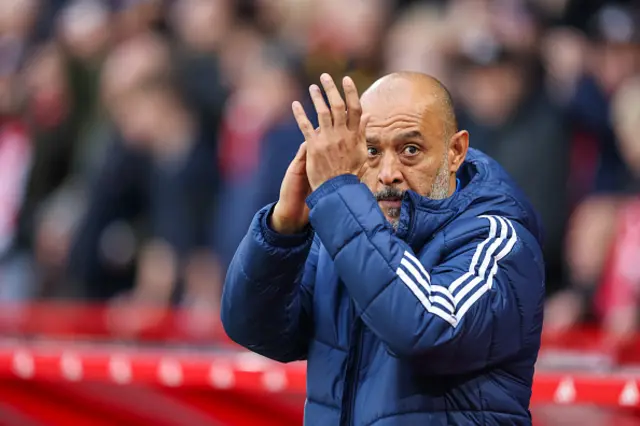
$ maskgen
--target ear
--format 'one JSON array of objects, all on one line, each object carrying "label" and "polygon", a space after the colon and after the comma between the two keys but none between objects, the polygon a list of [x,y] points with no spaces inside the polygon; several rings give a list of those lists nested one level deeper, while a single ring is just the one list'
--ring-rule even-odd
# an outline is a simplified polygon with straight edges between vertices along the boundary
[{"label": "ear", "polygon": [[449,171],[452,173],[456,173],[464,161],[469,147],[469,133],[465,130],[461,130],[452,136],[449,142]]}]

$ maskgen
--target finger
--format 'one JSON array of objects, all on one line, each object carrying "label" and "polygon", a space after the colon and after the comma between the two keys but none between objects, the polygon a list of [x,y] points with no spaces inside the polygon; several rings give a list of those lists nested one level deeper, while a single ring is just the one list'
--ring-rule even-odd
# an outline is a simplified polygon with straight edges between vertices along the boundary
[{"label": "finger", "polygon": [[311,85],[309,89],[310,94],[315,108],[318,116],[318,120],[321,129],[327,129],[327,130],[332,128],[332,119],[330,111],[325,102],[322,96],[320,88],[316,85]]},{"label": "finger", "polygon": [[351,130],[356,130],[360,128],[360,124],[362,113],[362,109],[357,89],[353,80],[349,77],[345,77],[343,80],[343,86],[345,95],[347,110],[347,127]]},{"label": "finger", "polygon": [[341,96],[337,87],[330,75],[326,73],[323,73],[320,78],[330,104],[333,121],[334,126],[344,126],[346,123],[346,118],[345,103]]},{"label": "finger", "polygon": [[309,120],[300,102],[296,101],[292,105],[293,114],[298,126],[302,133],[306,141],[310,140],[314,137],[315,133],[313,126]]},{"label": "finger", "polygon": [[360,121],[359,132],[360,136],[361,137],[357,139],[365,142],[366,145],[366,129],[371,117],[369,116],[371,115],[364,115]]}]

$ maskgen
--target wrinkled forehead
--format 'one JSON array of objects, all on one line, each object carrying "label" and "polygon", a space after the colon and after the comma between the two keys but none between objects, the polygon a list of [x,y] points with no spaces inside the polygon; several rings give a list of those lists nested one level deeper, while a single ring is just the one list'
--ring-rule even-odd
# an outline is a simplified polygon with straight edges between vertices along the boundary
[{"label": "wrinkled forehead", "polygon": [[442,114],[434,97],[428,94],[420,96],[414,92],[401,91],[391,92],[365,92],[361,99],[363,114],[371,116],[369,123],[373,131],[403,127],[414,127],[432,137],[440,136],[444,130],[444,123]]}]

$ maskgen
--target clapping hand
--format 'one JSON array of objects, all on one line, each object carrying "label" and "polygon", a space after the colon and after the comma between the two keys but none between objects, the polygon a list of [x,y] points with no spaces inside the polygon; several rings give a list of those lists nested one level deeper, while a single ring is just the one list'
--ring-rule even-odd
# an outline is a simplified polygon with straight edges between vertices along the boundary
[{"label": "clapping hand", "polygon": [[306,161],[307,157],[307,142],[301,143],[301,145],[295,157],[289,166],[287,170],[281,186],[279,199],[275,206],[270,222],[272,229],[281,234],[294,234],[302,231],[309,221],[309,209],[305,202],[306,198],[311,192],[307,175]]},{"label": "clapping hand", "polygon": [[312,85],[309,90],[316,111],[318,115],[319,129],[314,129],[300,102],[294,102],[292,108],[297,123],[305,138],[307,147],[306,168],[307,177],[312,190],[316,189],[325,182],[334,177],[345,174],[352,174],[360,178],[366,165],[367,159],[367,150],[364,132],[366,126],[367,118],[362,116],[362,110],[356,86],[352,79],[348,77],[343,78],[343,86],[345,94],[346,104],[339,92],[332,78],[326,73],[321,75],[321,82],[329,100],[330,108],[325,104],[320,88],[316,85]]}]

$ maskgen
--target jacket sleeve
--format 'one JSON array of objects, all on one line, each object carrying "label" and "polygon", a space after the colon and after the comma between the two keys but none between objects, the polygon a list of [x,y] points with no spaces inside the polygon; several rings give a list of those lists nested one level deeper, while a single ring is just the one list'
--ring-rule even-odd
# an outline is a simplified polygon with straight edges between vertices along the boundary
[{"label": "jacket sleeve", "polygon": [[267,221],[274,204],[259,211],[254,218],[248,233],[239,246],[227,272],[221,303],[221,318],[224,329],[232,340],[252,351],[277,361],[288,362],[306,358],[312,318],[312,298],[317,256],[317,247],[313,246],[313,234],[310,229],[302,234],[290,236],[281,235],[270,229]]},{"label": "jacket sleeve", "polygon": [[435,374],[460,374],[484,368],[513,356],[530,342],[535,346],[540,331],[544,282],[539,249],[529,250],[522,238],[533,241],[526,230],[513,221],[497,216],[484,216],[458,220],[447,240],[433,240],[428,243],[441,245],[442,260],[428,272],[408,245],[394,235],[370,191],[353,176],[343,175],[328,181],[307,199],[311,209],[311,223],[319,238],[333,259],[338,273],[360,312],[360,317],[367,327],[383,341],[392,355],[416,360],[424,371]]}]

